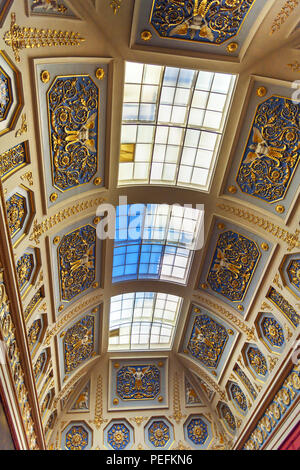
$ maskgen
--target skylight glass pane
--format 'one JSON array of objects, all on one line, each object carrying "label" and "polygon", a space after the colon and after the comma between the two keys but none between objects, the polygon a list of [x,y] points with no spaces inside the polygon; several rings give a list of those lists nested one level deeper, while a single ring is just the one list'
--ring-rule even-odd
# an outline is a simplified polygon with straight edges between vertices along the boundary
[{"label": "skylight glass pane", "polygon": [[[175,205],[171,206],[164,204],[149,204],[145,206],[138,204],[117,206],[117,213],[113,259],[112,282],[119,282],[136,279],[152,279],[172,281],[182,284],[186,283],[195,243],[200,229],[201,217],[201,210]],[[195,168],[189,177],[195,179],[201,177],[194,171],[202,169]]]},{"label": "skylight glass pane", "polygon": [[[175,185],[207,190],[211,179],[218,154],[235,81],[234,75],[143,64],[126,62],[121,140],[119,174],[119,185],[146,184]],[[196,158],[197,150],[211,150],[211,153],[204,163]],[[136,146],[141,143],[149,144],[144,157]],[[190,147],[196,149],[196,153],[188,151]],[[140,162],[150,162],[142,168]]]},{"label": "skylight glass pane", "polygon": [[182,298],[169,294],[149,292],[137,292],[119,295],[111,298],[110,307],[109,330],[109,351],[128,350],[152,350],[171,349],[177,321],[182,302]]}]

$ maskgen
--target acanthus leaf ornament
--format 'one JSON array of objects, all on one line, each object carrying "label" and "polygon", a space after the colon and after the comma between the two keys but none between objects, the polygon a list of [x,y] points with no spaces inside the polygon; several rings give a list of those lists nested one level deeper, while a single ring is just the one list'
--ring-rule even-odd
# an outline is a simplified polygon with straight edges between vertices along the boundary
[{"label": "acanthus leaf ornament", "polygon": [[29,48],[60,46],[79,46],[85,39],[81,37],[79,33],[70,32],[66,31],[66,32],[48,29],[40,29],[29,27],[21,27],[16,24],[16,17],[15,13],[12,13],[11,18],[11,25],[9,30],[4,34],[4,40],[7,45],[12,48],[16,62],[20,62],[20,51]]}]

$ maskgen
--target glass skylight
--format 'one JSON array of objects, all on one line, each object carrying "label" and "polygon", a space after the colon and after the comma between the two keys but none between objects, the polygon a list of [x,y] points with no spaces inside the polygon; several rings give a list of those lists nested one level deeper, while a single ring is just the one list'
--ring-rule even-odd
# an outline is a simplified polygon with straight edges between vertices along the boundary
[{"label": "glass skylight", "polygon": [[193,250],[201,227],[203,213],[199,210],[175,205],[157,204],[134,204],[117,206],[116,219],[116,230],[114,248],[112,282],[140,279],[154,279],[185,283],[193,254]]},{"label": "glass skylight", "polygon": [[136,292],[119,295],[111,298],[109,332],[109,351],[126,350],[131,350],[170,349],[172,345],[173,337],[178,315],[183,300],[179,297],[163,293],[143,292]]},{"label": "glass skylight", "polygon": [[217,156],[235,82],[235,75],[225,74],[127,62],[125,76],[123,112],[119,170],[119,185],[144,184],[161,184],[181,186],[207,190]]}]

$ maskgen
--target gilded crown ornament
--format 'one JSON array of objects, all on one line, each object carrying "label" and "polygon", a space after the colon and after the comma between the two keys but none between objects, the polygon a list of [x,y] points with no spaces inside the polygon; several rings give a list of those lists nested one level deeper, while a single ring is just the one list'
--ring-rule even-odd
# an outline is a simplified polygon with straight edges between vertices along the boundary
[{"label": "gilded crown ornament", "polygon": [[83,38],[77,33],[65,31],[66,32],[48,29],[40,29],[29,27],[21,27],[16,24],[16,14],[12,12],[11,19],[11,25],[9,30],[5,33],[4,38],[5,44],[12,48],[16,62],[20,62],[20,51],[24,49],[44,47],[63,46],[79,46],[85,39]]}]

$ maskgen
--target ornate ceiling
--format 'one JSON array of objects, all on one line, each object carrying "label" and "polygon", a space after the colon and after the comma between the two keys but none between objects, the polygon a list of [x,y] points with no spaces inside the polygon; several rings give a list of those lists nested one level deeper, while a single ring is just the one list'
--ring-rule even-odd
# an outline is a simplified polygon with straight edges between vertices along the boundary
[{"label": "ornate ceiling", "polygon": [[[296,358],[300,316],[300,263],[299,218],[300,138],[299,69],[299,1],[267,0],[150,1],[114,0],[28,0],[23,2],[0,0],[0,162],[2,227],[1,232],[1,294],[0,333],[8,352],[8,365],[15,382],[6,391],[11,407],[20,407],[21,421],[15,423],[17,447],[64,449],[248,449],[277,448],[296,423],[299,404],[299,366]],[[167,259],[174,269],[182,267],[184,243],[160,259],[153,246],[141,256],[127,240],[126,252],[119,251],[119,265],[124,265],[124,273],[114,278],[116,246],[110,237],[100,241],[97,231],[108,205],[118,206],[125,195],[127,204],[169,205],[204,205],[204,247],[193,251],[182,279],[154,276],[153,271]],[[218,133],[218,146],[213,164],[199,166],[197,175],[207,171],[207,185],[194,180],[193,185],[139,183],[130,179],[120,186],[119,165],[134,162],[138,169],[140,154],[160,142],[154,138],[162,128],[182,132],[176,151],[196,152],[208,136]],[[157,113],[163,103],[164,80],[176,72],[175,95],[187,100],[189,113],[195,104],[188,92],[208,100],[202,111],[212,118],[212,124],[177,120],[166,124]],[[123,102],[126,62],[158,66],[150,70],[140,65],[130,82],[131,95],[142,89],[125,118]],[[202,88],[194,70],[213,73],[209,88]],[[129,265],[147,265],[147,275],[133,275]],[[122,127],[135,127],[135,136],[123,141]],[[150,121],[152,136],[149,142],[139,137]],[[187,144],[187,132],[198,132],[197,144]],[[232,99],[224,83],[231,75]],[[156,95],[145,105],[144,92]],[[110,313],[110,299],[114,297],[115,317]],[[165,147],[176,145],[169,134]],[[176,171],[184,160],[171,161]],[[121,294],[133,294],[134,308],[129,297],[120,298]],[[130,117],[138,105],[139,119]],[[102,214],[96,212],[101,203],[106,205]],[[181,216],[182,231],[189,222]],[[0,380],[8,373],[2,368]],[[207,156],[209,147],[200,148]]]}]

